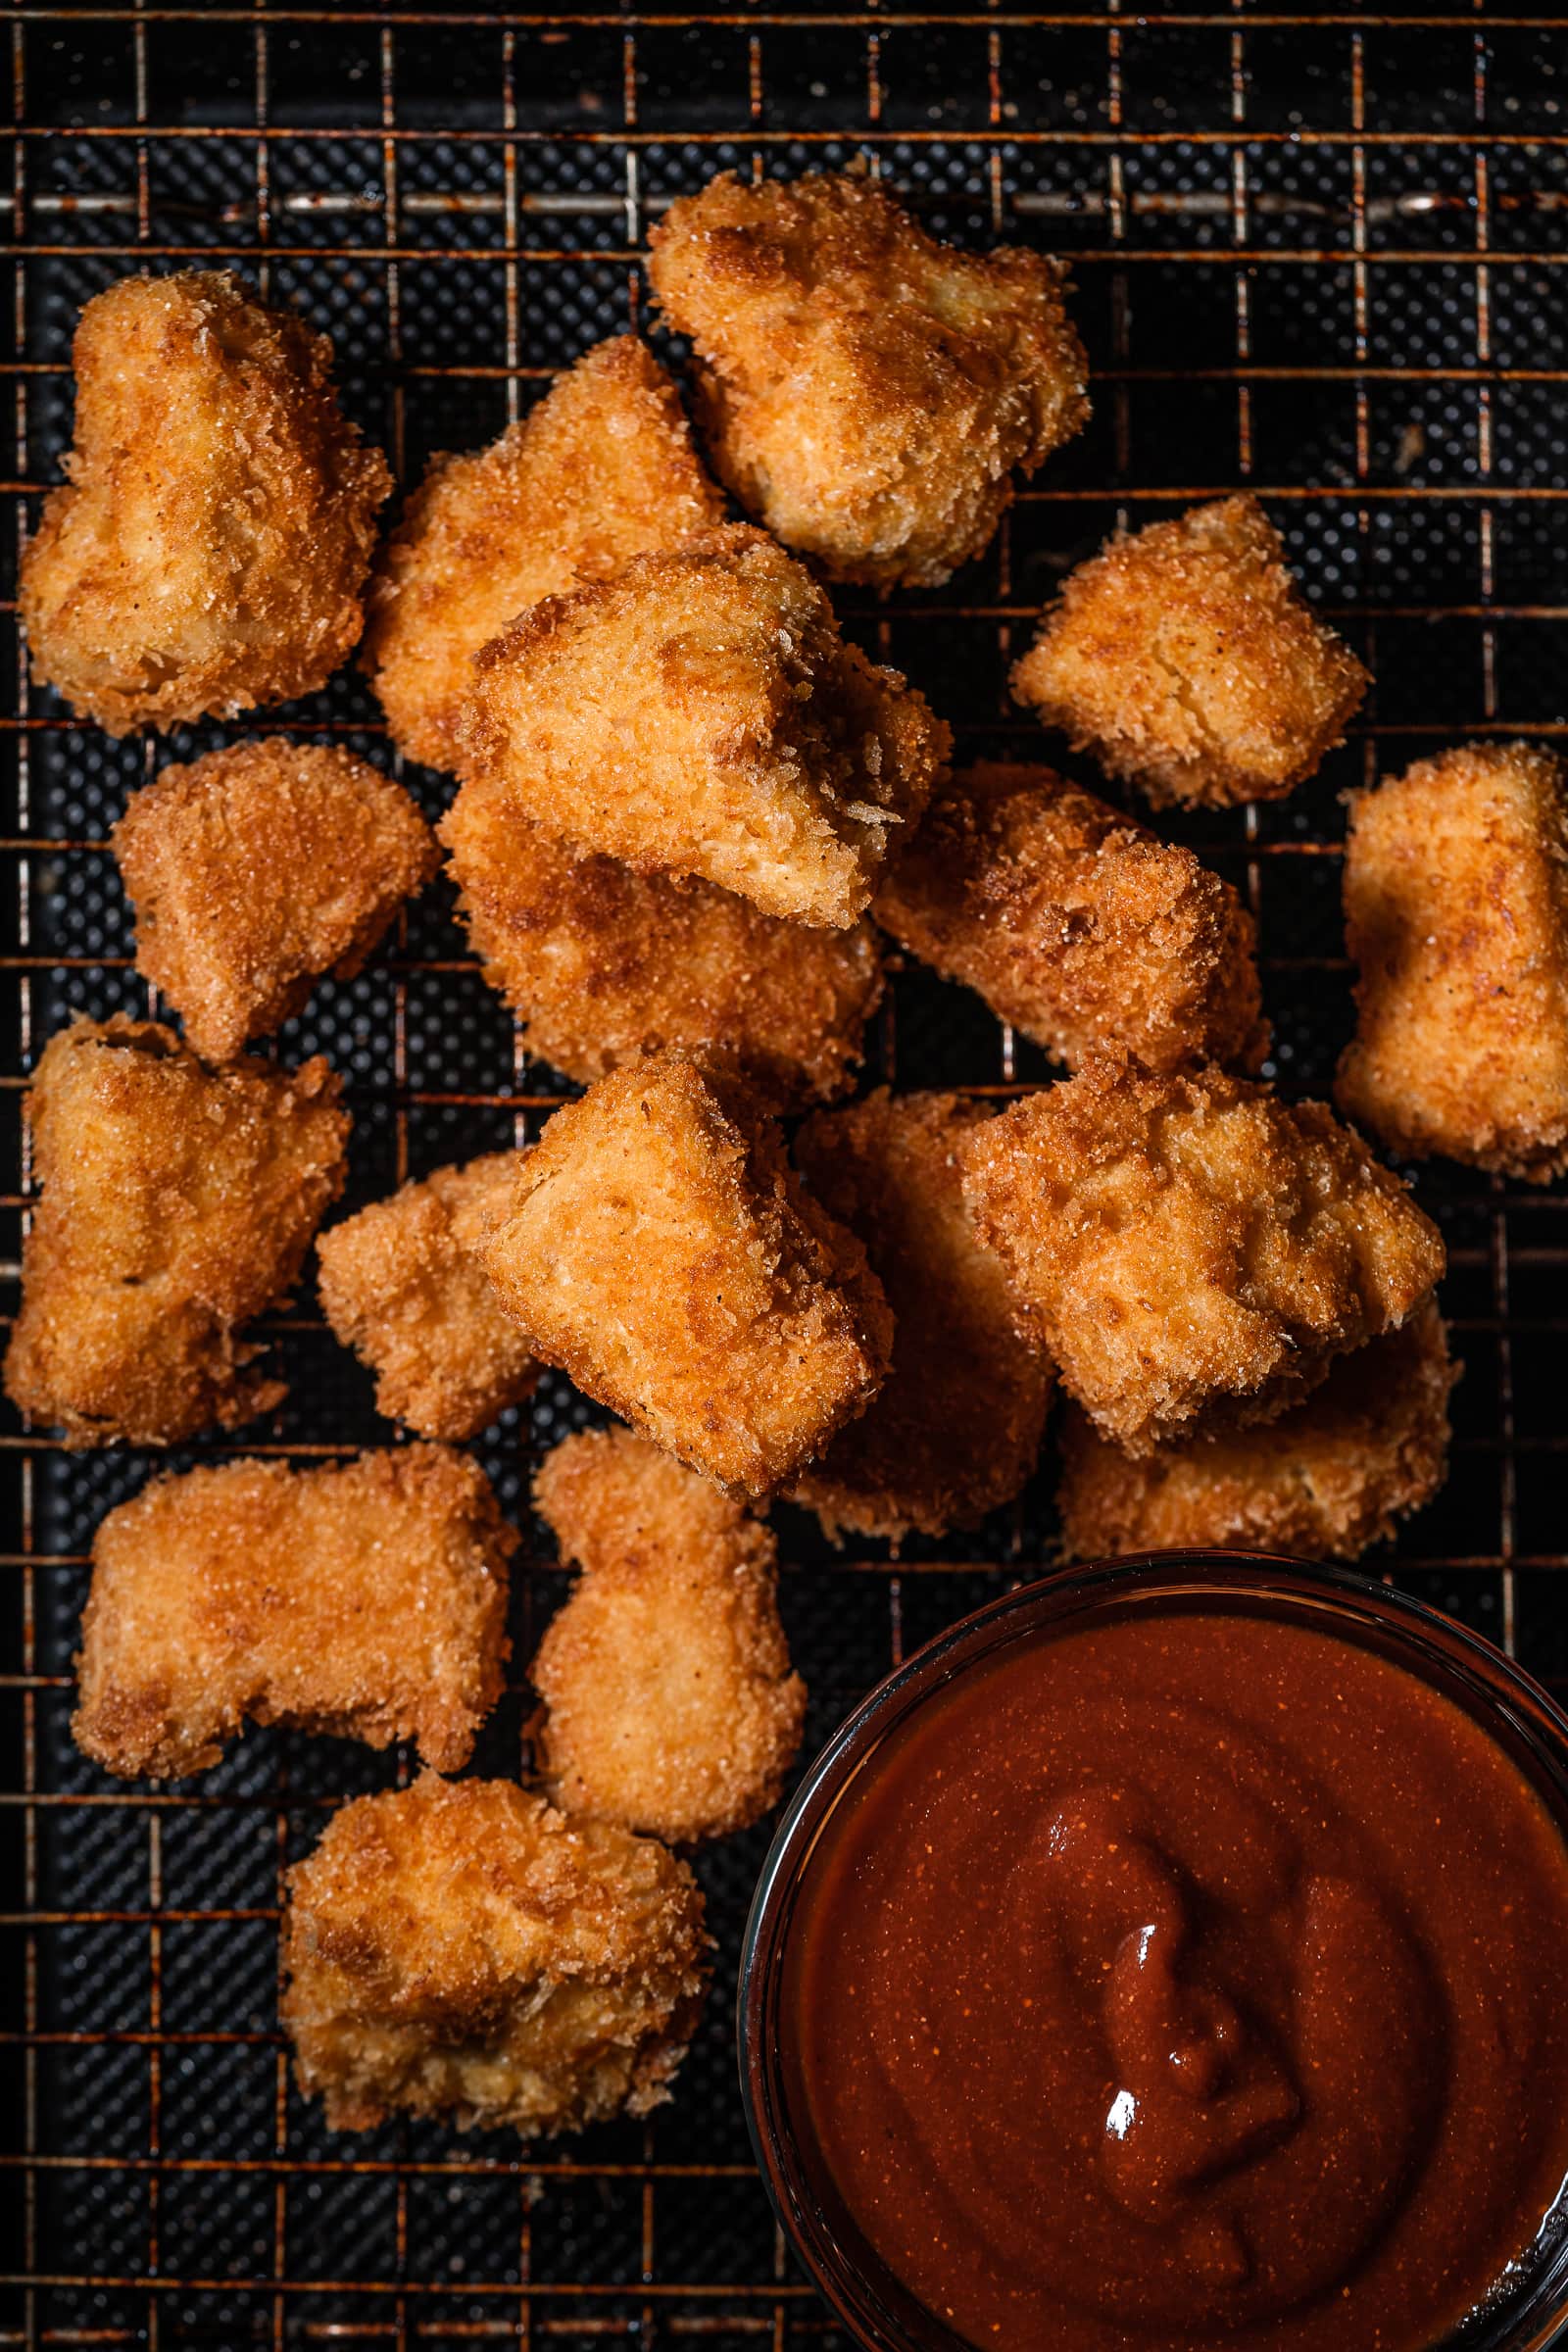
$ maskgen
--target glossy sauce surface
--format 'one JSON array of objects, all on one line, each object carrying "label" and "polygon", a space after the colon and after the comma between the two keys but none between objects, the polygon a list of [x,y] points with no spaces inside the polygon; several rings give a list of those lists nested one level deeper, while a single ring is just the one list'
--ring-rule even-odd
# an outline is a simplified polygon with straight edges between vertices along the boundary
[{"label": "glossy sauce surface", "polygon": [[1239,2352],[1413,2352],[1438,2342],[1527,2255],[1568,2173],[1568,1857],[1560,1829],[1513,1762],[1474,1721],[1413,1675],[1336,1636],[1245,1612],[1145,1612],[1020,1645],[959,1679],[886,1742],[830,1824],[807,1868],[786,1957],[779,2026],[788,2108],[864,2238],[918,2300],[973,2344],[1097,2352],[1220,2342]]}]

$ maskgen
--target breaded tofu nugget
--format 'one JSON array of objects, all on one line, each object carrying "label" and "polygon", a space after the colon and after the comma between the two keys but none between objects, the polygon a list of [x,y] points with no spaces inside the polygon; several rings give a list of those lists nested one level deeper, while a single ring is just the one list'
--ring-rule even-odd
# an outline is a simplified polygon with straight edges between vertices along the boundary
[{"label": "breaded tofu nugget", "polygon": [[1518,742],[1468,746],[1417,763],[1376,789],[1351,794],[1344,887],[1349,955],[1358,967],[1356,1035],[1340,1062],[1335,1097],[1345,1112],[1404,1156],[1438,1153],[1538,1184],[1568,1168],[1568,771],[1560,758]]},{"label": "breaded tofu nugget", "polygon": [[704,881],[639,872],[612,858],[575,855],[513,808],[506,790],[476,781],[463,787],[441,826],[471,941],[490,980],[517,1015],[527,1051],[585,1084],[645,1054],[670,1047],[730,1057],[770,1101],[786,1106],[846,1092],[861,1054],[864,1028],[882,994],[881,966],[873,933],[865,921],[845,932],[821,929],[764,914],[748,901]]},{"label": "breaded tofu nugget", "polygon": [[1063,309],[1064,265],[1037,252],[1005,247],[980,257],[930,237],[881,185],[852,174],[821,174],[751,184],[728,172],[672,205],[651,235],[651,279],[667,323],[693,340],[700,361],[700,419],[727,485],[786,544],[814,559],[831,577],[878,585],[938,583],[986,546],[1013,493],[1012,468],[1030,473],[1088,417],[1086,354]]},{"label": "breaded tofu nugget", "polygon": [[432,832],[405,791],[345,749],[300,745],[277,736],[239,744],[162,770],[153,783],[134,793],[110,838],[136,919],[136,966],[181,1015],[189,1045],[207,1060],[225,1060],[301,1010],[319,977],[349,978],[358,972],[405,900],[432,877],[440,858]]},{"label": "breaded tofu nugget", "polygon": [[510,1208],[518,1163],[517,1153],[505,1152],[434,1170],[326,1231],[318,1240],[320,1300],[329,1326],[376,1374],[376,1410],[429,1438],[459,1442],[477,1435],[507,1407],[528,1397],[539,1371],[514,1320],[504,1312],[473,1250],[489,1222]]},{"label": "breaded tofu nugget", "polygon": [[88,1756],[122,1777],[179,1778],[211,1767],[246,1720],[358,1739],[376,1748],[411,1739],[433,1769],[460,1770],[503,1686],[508,1559],[517,1544],[477,1463],[444,1447],[418,1446],[300,1472],[279,1461],[244,1460],[161,1477],[102,1521],[94,1541],[92,1584],[83,1618],[74,1740]]},{"label": "breaded tofu nugget", "polygon": [[361,1798],[334,1814],[315,1851],[289,1874],[282,1955],[289,1982],[280,2006],[303,2093],[321,2097],[329,2127],[369,2130],[396,2111],[539,2135],[573,2131],[624,2112],[639,2117],[664,2101],[700,2015],[710,1971],[702,1895],[688,1868],[662,1845],[609,1823],[569,1821],[540,1797],[505,1781],[448,1782],[427,1774],[408,1788]]},{"label": "breaded tofu nugget", "polygon": [[537,1761],[555,1802],[567,1814],[586,1814],[681,1843],[725,1835],[749,1826],[776,1803],[801,1742],[807,1690],[791,1666],[776,1602],[776,1543],[769,1533],[718,1488],[627,1430],[575,1435],[548,1455],[534,1484],[534,1502],[582,1576],[546,1632],[529,1676],[544,1704],[534,1731]]},{"label": "breaded tofu nugget", "polygon": [[675,553],[636,556],[613,577],[539,603],[479,654],[460,774],[501,785],[517,808],[551,832],[649,872],[701,876],[782,917],[847,929],[865,908],[892,831],[917,820],[950,750],[950,732],[897,671],[875,666],[842,638],[826,596],[804,569],[761,532],[738,525],[704,533]]},{"label": "breaded tofu nugget", "polygon": [[1042,1347],[1102,1434],[1139,1456],[1170,1438],[1275,1417],[1325,1377],[1332,1359],[1400,1325],[1445,1270],[1443,1240],[1400,1182],[1318,1102],[1286,1103],[1265,1087],[1212,1070],[1158,1077],[1106,1057],[979,1128],[962,1146],[964,1184],[981,1231],[1008,1263],[1020,1331]]},{"label": "breaded tofu nugget", "polygon": [[1239,495],[1117,539],[1068,576],[1033,649],[1012,668],[1012,692],[1047,724],[1065,732],[1076,750],[1090,750],[1107,773],[1136,784],[1152,805],[1223,806],[1280,798],[1312,773],[1343,735],[1370,681],[1359,661],[1312,612],[1284,563],[1280,536],[1254,498]]},{"label": "breaded tofu nugget", "polygon": [[996,1253],[980,1242],[964,1200],[956,1153],[958,1143],[988,1120],[987,1108],[951,1094],[893,1096],[883,1089],[865,1101],[808,1120],[795,1142],[796,1160],[817,1200],[862,1241],[896,1317],[893,1357],[886,1383],[862,1415],[840,1432],[795,1489],[795,1498],[816,1510],[826,1529],[900,1539],[914,1529],[934,1535],[977,1520],[1017,1494],[1034,1465],[1053,1387],[1051,1367],[1013,1331],[1006,1275]]},{"label": "breaded tofu nugget", "polygon": [[288,310],[262,306],[229,271],[185,271],[165,277],[127,276],[85,306],[74,345],[76,390],[75,442],[24,558],[19,598],[35,676],[113,734],[241,711],[313,692],[347,659],[362,631],[361,596],[375,540],[375,514],[392,487],[387,463],[341,414],[331,380],[332,346]]},{"label": "breaded tofu nugget", "polygon": [[1435,1302],[1428,1298],[1400,1328],[1335,1361],[1322,1385],[1291,1410],[1266,1425],[1167,1446],[1135,1462],[1102,1436],[1077,1407],[1070,1407],[1062,1427],[1063,1477],[1058,1493],[1067,1554],[1076,1560],[1180,1547],[1247,1548],[1350,1558],[1394,1535],[1396,1523],[1429,1500],[1444,1481],[1449,1433],[1448,1396],[1458,1375]]},{"label": "breaded tofu nugget", "polygon": [[859,1244],[810,1200],[788,1166],[778,1131],[744,1086],[668,1053],[612,1074],[553,1116],[521,1164],[511,1213],[477,1247],[498,1295],[533,1352],[695,1469],[759,1499],[795,1474],[875,1393],[888,1365],[892,1317]]},{"label": "breaded tofu nugget", "polygon": [[905,947],[945,976],[972,987],[996,1013],[1072,1068],[1093,1052],[1124,1050],[1157,1072],[1212,1061],[1253,1071],[1267,1053],[1270,1031],[1262,1016],[1254,923],[1234,890],[1182,847],[1165,843],[1104,803],[1044,767],[983,762],[957,776],[932,806],[911,843],[900,849],[874,902],[875,918]]},{"label": "breaded tofu nugget", "polygon": [[250,1368],[262,1350],[235,1334],[293,1289],[318,1223],[344,1184],[349,1115],[339,1107],[339,1081],[319,1055],[295,1070],[249,1059],[211,1071],[168,1028],[117,1016],[104,1024],[81,1018],[48,1043],[29,1092],[34,1175],[42,1191],[23,1249],[23,1299],[3,1370],[6,1394],[37,1423],[61,1427],[70,1446],[173,1443],[215,1423],[230,1429],[273,1407],[286,1386]]},{"label": "breaded tofu nugget", "polygon": [[633,554],[670,546],[723,517],[723,497],[695,455],[676,388],[643,342],[629,333],[596,345],[557,379],[549,394],[487,449],[466,456],[437,455],[381,557],[371,584],[365,658],[395,741],[406,756],[441,769],[456,763],[458,714],[471,688],[471,659],[485,643],[540,599],[616,569]]}]

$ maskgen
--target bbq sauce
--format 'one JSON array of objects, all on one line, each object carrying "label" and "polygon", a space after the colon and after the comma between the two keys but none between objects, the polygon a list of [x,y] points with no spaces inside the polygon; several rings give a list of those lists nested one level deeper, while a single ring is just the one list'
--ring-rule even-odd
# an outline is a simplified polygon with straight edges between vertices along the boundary
[{"label": "bbq sauce", "polygon": [[1054,2352],[1146,2352],[1203,2344],[1250,2352],[1421,2352],[1527,2277],[1568,2174],[1568,1850],[1561,1827],[1506,1751],[1462,1709],[1405,1669],[1330,1633],[1208,1606],[1128,1617],[1018,1645],[933,1697],[884,1745],[828,1826],[807,1869],[790,1936],[778,2026],[792,2119],[861,2238],[927,2310],[968,2343]]}]

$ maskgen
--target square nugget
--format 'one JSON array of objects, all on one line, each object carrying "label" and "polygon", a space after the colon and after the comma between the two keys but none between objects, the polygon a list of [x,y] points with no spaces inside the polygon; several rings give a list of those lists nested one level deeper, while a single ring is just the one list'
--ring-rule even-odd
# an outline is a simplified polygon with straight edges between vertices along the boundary
[{"label": "square nugget", "polygon": [[1067,1556],[1087,1560],[1151,1549],[1197,1547],[1239,1548],[1349,1559],[1394,1535],[1398,1521],[1426,1503],[1443,1484],[1449,1441],[1448,1396],[1458,1375],[1435,1300],[1428,1299],[1397,1329],[1335,1360],[1327,1378],[1291,1410],[1264,1424],[1157,1447],[1137,1462],[1098,1432],[1083,1411],[1072,1407],[1061,1427],[1063,1474],[1057,1496]]},{"label": "square nugget", "polygon": [[446,1781],[428,1773],[410,1788],[362,1798],[332,1815],[315,1851],[289,1874],[282,1952],[288,1983],[280,2008],[303,2092],[321,2096],[331,2129],[370,2130],[394,2110],[537,2134],[573,2130],[623,2112],[639,2117],[664,2100],[699,2018],[710,1971],[702,1895],[689,1869],[660,1844],[606,1822],[574,1822],[510,1781]]},{"label": "square nugget", "polygon": [[845,931],[767,916],[746,899],[705,881],[639,872],[611,857],[578,855],[518,812],[505,790],[477,780],[463,786],[440,827],[461,895],[461,909],[488,979],[516,1013],[526,1050],[584,1084],[663,1047],[731,1055],[768,1099],[783,1107],[847,1092],[883,984],[875,934],[865,920]]},{"label": "square nugget", "polygon": [[439,1168],[329,1229],[318,1242],[322,1309],[335,1335],[377,1373],[376,1409],[428,1438],[458,1442],[476,1436],[504,1409],[530,1395],[539,1371],[515,1325],[502,1308],[473,1250],[491,1218],[509,1207],[518,1162],[515,1152],[496,1152],[466,1163]]},{"label": "square nugget", "polygon": [[1280,798],[1311,774],[1342,736],[1369,682],[1361,663],[1309,608],[1283,560],[1282,540],[1255,498],[1222,500],[1118,539],[1067,576],[1058,604],[1046,615],[1036,645],[1012,669],[1013,695],[1113,775],[1134,782],[1155,807],[1173,804],[1217,806]]},{"label": "square nugget", "polygon": [[1358,971],[1356,1035],[1341,1060],[1335,1094],[1341,1107],[1396,1152],[1411,1156],[1439,1153],[1534,1183],[1544,1183],[1568,1165],[1568,770],[1554,754],[1516,742],[1457,748],[1353,796],[1343,881],[1348,948]]},{"label": "square nugget", "polygon": [[613,1073],[553,1117],[519,1168],[512,1211],[478,1246],[482,1263],[532,1351],[693,1467],[751,1496],[763,1496],[801,1468],[876,1392],[888,1363],[892,1317],[859,1244],[812,1201],[787,1164],[778,1131],[740,1082],[719,1078],[671,1053]]},{"label": "square nugget", "polygon": [[319,1055],[296,1070],[248,1058],[212,1071],[169,1028],[117,1016],[104,1024],[81,1018],[48,1042],[28,1101],[41,1197],[23,1250],[23,1298],[3,1369],[7,1395],[37,1422],[62,1428],[70,1445],[174,1443],[213,1423],[231,1428],[279,1402],[284,1385],[250,1369],[262,1349],[237,1336],[240,1328],[292,1290],[320,1218],[344,1185],[349,1115],[339,1107],[339,1081]]},{"label": "square nugget", "polygon": [[417,1446],[299,1472],[282,1461],[245,1459],[160,1478],[102,1521],[93,1545],[93,1582],[83,1618],[79,1706],[72,1727],[79,1747],[110,1771],[125,1777],[180,1778],[210,1767],[246,1719],[360,1739],[376,1747],[412,1738],[430,1766],[452,1772],[467,1761],[477,1730],[502,1691],[508,1559],[517,1543],[477,1464],[445,1446]]},{"label": "square nugget", "polygon": [[982,1127],[963,1145],[964,1184],[982,1233],[1007,1261],[1020,1327],[1055,1362],[1064,1385],[1104,1435],[1135,1455],[1178,1435],[1275,1417],[1326,1376],[1334,1357],[1400,1325],[1445,1270],[1443,1240],[1400,1181],[1320,1103],[1286,1104],[1265,1086],[1212,1071],[1158,1077],[1106,1057]]},{"label": "square nugget", "polygon": [[950,749],[949,731],[898,672],[875,665],[842,636],[826,595],[805,569],[762,532],[736,525],[700,534],[673,552],[636,556],[615,575],[542,601],[480,652],[459,770],[466,783],[488,778],[544,830],[645,871],[701,877],[747,898],[771,916],[848,929],[866,907],[895,831],[917,821]]},{"label": "square nugget", "polygon": [[210,1061],[225,1060],[301,1010],[320,976],[348,979],[358,972],[405,900],[431,878],[439,861],[434,836],[406,791],[347,750],[271,737],[240,743],[165,769],[131,798],[111,838],[127,896],[135,906],[137,966],[180,1015],[191,1047]]},{"label": "square nugget", "polygon": [[667,323],[695,343],[701,421],[724,479],[751,513],[834,579],[932,586],[985,548],[1013,493],[1012,468],[1032,473],[1088,416],[1086,355],[1063,306],[1065,266],[1039,251],[1004,246],[977,256],[933,238],[883,185],[853,172],[752,180],[724,172],[674,203],[651,236],[651,278]]},{"label": "square nugget", "polygon": [[1094,1051],[1125,1050],[1155,1071],[1212,1061],[1255,1070],[1267,1050],[1269,1029],[1262,1016],[1254,923],[1235,890],[1184,848],[1167,842],[1046,767],[984,762],[958,774],[936,801],[909,846],[895,861],[874,902],[875,918],[905,947],[938,971],[976,990],[996,1014],[1073,1068]]}]

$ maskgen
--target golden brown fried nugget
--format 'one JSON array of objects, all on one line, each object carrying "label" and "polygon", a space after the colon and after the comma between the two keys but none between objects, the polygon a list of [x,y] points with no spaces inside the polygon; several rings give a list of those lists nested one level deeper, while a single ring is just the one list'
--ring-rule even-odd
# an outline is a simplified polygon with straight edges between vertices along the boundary
[{"label": "golden brown fried nugget", "polygon": [[776,1542],[766,1530],[713,1485],[635,1435],[615,1429],[572,1437],[548,1455],[534,1484],[536,1506],[582,1576],[546,1633],[530,1673],[545,1708],[535,1733],[540,1767],[558,1806],[677,1841],[693,1841],[744,1829],[776,1803],[801,1742],[807,1693],[791,1665],[776,1603]]},{"label": "golden brown fried nugget", "polygon": [[1311,774],[1341,738],[1370,680],[1358,660],[1310,610],[1284,562],[1281,539],[1254,498],[1235,496],[1110,542],[1100,556],[1071,572],[1033,648],[1013,668],[1012,693],[1081,750],[1090,749],[1109,774],[1133,781],[1152,803],[1217,806],[1278,798]]},{"label": "golden brown fried nugget", "polygon": [[1438,1153],[1540,1184],[1568,1167],[1568,772],[1561,759],[1519,742],[1453,750],[1351,798],[1344,883],[1349,953],[1359,969],[1357,1034],[1340,1063],[1335,1095],[1342,1108],[1396,1152],[1413,1156]]},{"label": "golden brown fried nugget", "polygon": [[984,762],[958,775],[931,807],[916,836],[897,856],[873,905],[876,919],[904,946],[944,975],[974,988],[997,1014],[1073,1068],[1094,1051],[1122,1049],[1158,1072],[1213,1061],[1255,1070],[1267,1052],[1270,1030],[1262,1017],[1254,923],[1235,891],[1183,848],[1168,844],[1046,767]]},{"label": "golden brown fried nugget", "polygon": [[990,1116],[984,1107],[948,1093],[894,1097],[883,1090],[844,1110],[814,1115],[797,1137],[796,1158],[815,1197],[862,1242],[896,1317],[893,1359],[885,1385],[861,1416],[841,1431],[795,1490],[795,1498],[815,1509],[830,1535],[842,1529],[897,1539],[915,1529],[934,1535],[974,1521],[1013,1496],[1030,1476],[1054,1386],[1050,1365],[1013,1333],[1006,1275],[997,1254],[980,1243],[964,1200],[956,1156],[958,1144]]},{"label": "golden brown fried nugget", "polygon": [[534,1388],[539,1370],[514,1321],[503,1310],[473,1250],[483,1231],[512,1203],[518,1154],[505,1152],[435,1170],[323,1233],[318,1243],[320,1300],[330,1328],[377,1373],[376,1409],[430,1438],[459,1441],[475,1436],[509,1405],[522,1401]]},{"label": "golden brown fried nugget", "polygon": [[676,387],[637,336],[625,335],[598,344],[559,377],[547,397],[487,449],[469,456],[436,456],[382,555],[371,588],[365,656],[395,741],[407,757],[446,769],[457,761],[457,714],[472,687],[472,656],[532,604],[615,569],[633,554],[669,546],[723,517],[723,498],[695,456]]},{"label": "golden brown fried nugget", "polygon": [[574,854],[514,809],[505,790],[478,782],[465,785],[441,826],[470,937],[490,979],[517,1014],[527,1050],[584,1084],[665,1046],[728,1056],[773,1102],[786,1105],[846,1092],[860,1054],[864,1027],[882,993],[881,960],[868,923],[841,933],[778,919],[711,884],[637,872],[610,857]]},{"label": "golden brown fried nugget", "polygon": [[726,172],[673,205],[651,236],[653,284],[668,324],[692,338],[700,359],[700,415],[725,481],[783,542],[814,558],[831,576],[879,585],[938,583],[987,544],[1013,493],[1012,468],[1031,472],[1088,417],[1086,356],[1062,306],[1065,266],[1036,252],[1006,247],[981,257],[931,238],[882,187],[856,175],[818,174],[752,185]]},{"label": "golden brown fried nugget", "polygon": [[236,1329],[289,1294],[321,1215],[343,1187],[349,1115],[338,1107],[339,1081],[319,1055],[295,1070],[247,1059],[211,1071],[167,1027],[116,1017],[105,1024],[81,1018],[51,1040],[38,1064],[29,1100],[39,1201],[23,1251],[23,1300],[3,1371],[7,1395],[37,1422],[63,1427],[69,1445],[172,1443],[214,1423],[232,1428],[276,1404],[285,1385],[248,1369],[261,1349],[236,1338]]},{"label": "golden brown fried nugget", "polygon": [[636,556],[616,576],[539,603],[480,653],[460,771],[466,780],[487,779],[548,831],[650,872],[702,876],[779,916],[847,929],[866,906],[893,829],[916,821],[951,747],[949,731],[897,672],[875,666],[841,637],[828,600],[805,570],[761,532],[738,525],[702,534],[675,553]]},{"label": "golden brown fried nugget", "polygon": [[440,859],[432,832],[404,790],[344,749],[303,746],[278,737],[250,741],[161,771],[153,783],[134,794],[110,838],[136,917],[137,966],[182,1017],[189,1045],[209,1060],[224,1060],[303,1008],[318,978],[352,978],[391,922],[401,902],[430,879]]},{"label": "golden brown fried nugget", "polygon": [[289,1983],[280,2007],[303,2093],[322,2097],[329,2127],[370,2130],[392,2112],[453,2116],[460,2126],[511,2127],[527,2136],[577,2130],[622,2112],[641,2116],[664,2101],[700,2014],[709,1974],[702,1895],[688,1868],[660,1844],[604,1822],[573,1822],[509,1781],[447,1782],[427,1774],[409,1788],[358,1799],[334,1814],[314,1853],[290,1873],[282,1950]]},{"label": "golden brown fried nugget", "polygon": [[1102,1432],[1135,1455],[1178,1435],[1274,1417],[1325,1377],[1332,1358],[1398,1326],[1443,1274],[1446,1254],[1437,1229],[1356,1136],[1315,1102],[1288,1105],[1265,1087],[1212,1070],[1157,1077],[1107,1057],[980,1128],[962,1147],[964,1184],[981,1231],[1008,1262],[1020,1331],[1041,1346]]},{"label": "golden brown fried nugget", "polygon": [[77,1745],[111,1772],[127,1777],[181,1777],[214,1765],[246,1719],[358,1739],[375,1747],[412,1739],[430,1767],[454,1772],[467,1761],[478,1729],[502,1691],[508,1559],[518,1544],[477,1464],[442,1447],[420,1446],[302,1472],[276,1461],[243,1460],[160,1478],[101,1522],[93,1546],[93,1581],[82,1623],[79,1706],[72,1727]]},{"label": "golden brown fried nugget", "polygon": [[1429,1299],[1398,1329],[1336,1360],[1323,1384],[1293,1409],[1265,1426],[1166,1446],[1136,1462],[1103,1438],[1077,1407],[1070,1408],[1062,1430],[1064,1472],[1058,1494],[1067,1554],[1080,1560],[1139,1550],[1188,1547],[1251,1548],[1353,1559],[1435,1494],[1445,1477],[1449,1431],[1447,1396],[1458,1376],[1436,1304]]},{"label": "golden brown fried nugget", "polygon": [[260,305],[228,271],[126,277],[87,304],[75,336],[76,420],[66,485],[51,492],[23,564],[20,597],[35,676],[113,733],[237,712],[315,691],[347,657],[362,632],[361,595],[375,539],[375,514],[392,487],[385,461],[341,415],[331,381],[331,345],[289,311]]},{"label": "golden brown fried nugget", "polygon": [[859,1244],[816,1206],[788,1168],[778,1132],[744,1086],[668,1053],[614,1073],[553,1116],[520,1167],[512,1215],[479,1243],[479,1256],[533,1352],[696,1469],[759,1498],[790,1477],[876,1392],[888,1363],[892,1317]]}]

